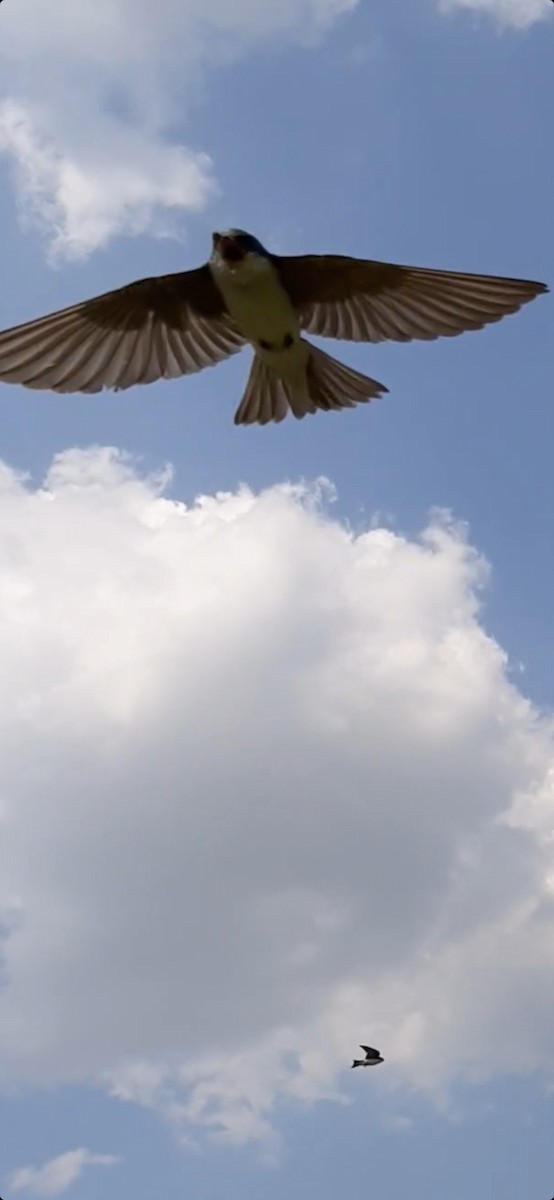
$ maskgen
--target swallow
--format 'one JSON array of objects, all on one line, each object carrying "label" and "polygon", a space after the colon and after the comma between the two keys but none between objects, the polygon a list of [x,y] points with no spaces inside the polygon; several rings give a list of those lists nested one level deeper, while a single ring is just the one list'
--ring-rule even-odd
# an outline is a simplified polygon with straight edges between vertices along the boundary
[{"label": "swallow", "polygon": [[384,1060],[379,1051],[370,1047],[363,1045],[359,1046],[365,1053],[366,1057],[362,1060],[353,1059],[352,1068],[359,1067],[366,1067],[381,1064]]},{"label": "swallow", "polygon": [[356,342],[428,340],[478,329],[515,311],[548,288],[540,282],[404,266],[337,255],[282,256],[271,253],[254,236],[239,229],[213,233],[209,262],[187,271],[141,280],[0,333],[0,380],[37,389],[68,393],[119,390],[194,373],[232,356],[249,343],[255,352],[246,388],[234,418],[236,424],[279,422],[290,412],[298,419],[318,410],[339,410],[369,401],[389,390],[383,385],[334,359],[302,336],[308,334]]}]

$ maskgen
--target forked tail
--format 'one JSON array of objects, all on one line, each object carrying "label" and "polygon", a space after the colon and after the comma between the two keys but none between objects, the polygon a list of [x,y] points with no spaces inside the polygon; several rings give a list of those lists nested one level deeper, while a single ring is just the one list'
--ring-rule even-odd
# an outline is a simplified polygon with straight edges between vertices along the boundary
[{"label": "forked tail", "polygon": [[318,410],[328,411],[354,407],[359,403],[366,403],[388,391],[387,387],[341,363],[318,348],[311,346],[305,376],[299,381],[284,380],[255,354],[244,395],[235,415],[235,424],[281,422],[289,411],[298,419]]}]

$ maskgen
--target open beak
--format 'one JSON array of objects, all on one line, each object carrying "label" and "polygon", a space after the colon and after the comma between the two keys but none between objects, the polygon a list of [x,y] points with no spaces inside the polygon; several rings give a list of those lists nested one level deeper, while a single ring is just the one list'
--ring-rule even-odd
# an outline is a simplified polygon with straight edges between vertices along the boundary
[{"label": "open beak", "polygon": [[235,265],[243,261],[246,256],[245,252],[235,241],[232,237],[225,235],[214,233],[213,238],[214,249],[216,249],[223,260],[230,265]]}]

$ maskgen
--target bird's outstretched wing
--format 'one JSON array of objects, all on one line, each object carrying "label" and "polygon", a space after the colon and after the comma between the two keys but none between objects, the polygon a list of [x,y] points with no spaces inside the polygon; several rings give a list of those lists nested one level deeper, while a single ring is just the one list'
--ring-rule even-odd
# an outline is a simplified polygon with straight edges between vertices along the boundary
[{"label": "bird's outstretched wing", "polygon": [[549,291],[545,284],[523,280],[410,267],[340,256],[315,256],[275,257],[274,261],[282,282],[299,314],[301,326],[305,331],[320,336],[360,342],[431,340],[441,336],[455,336],[465,331],[478,329],[516,311],[539,294]]},{"label": "bird's outstretched wing", "polygon": [[240,350],[245,343],[228,316],[207,264],[195,270],[138,281],[95,298],[0,333],[0,381],[60,392],[97,392],[105,388],[120,389],[195,372],[217,363]]},{"label": "bird's outstretched wing", "polygon": [[367,1056],[376,1057],[380,1057],[380,1052],[373,1048],[364,1045],[360,1045],[360,1048],[365,1052]]}]

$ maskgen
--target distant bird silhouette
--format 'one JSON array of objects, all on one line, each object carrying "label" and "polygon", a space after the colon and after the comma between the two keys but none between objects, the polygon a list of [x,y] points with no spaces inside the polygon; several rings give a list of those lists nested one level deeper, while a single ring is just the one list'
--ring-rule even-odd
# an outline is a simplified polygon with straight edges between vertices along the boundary
[{"label": "distant bird silhouette", "polygon": [[353,1059],[352,1068],[359,1067],[366,1067],[376,1065],[383,1062],[384,1060],[379,1051],[373,1048],[363,1045],[359,1046],[366,1053],[366,1058],[362,1060]]}]

